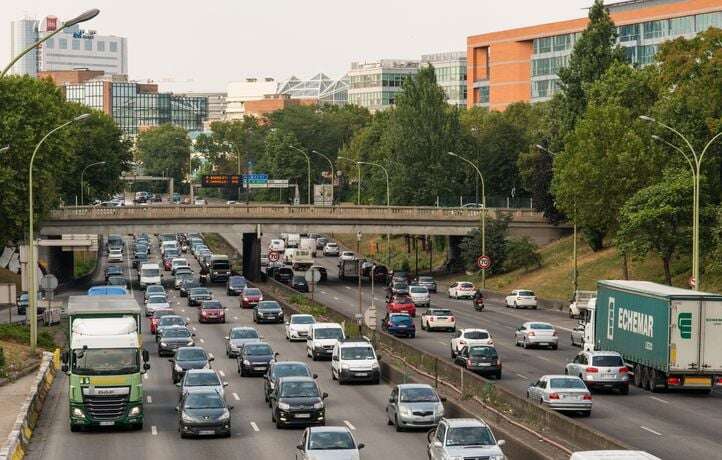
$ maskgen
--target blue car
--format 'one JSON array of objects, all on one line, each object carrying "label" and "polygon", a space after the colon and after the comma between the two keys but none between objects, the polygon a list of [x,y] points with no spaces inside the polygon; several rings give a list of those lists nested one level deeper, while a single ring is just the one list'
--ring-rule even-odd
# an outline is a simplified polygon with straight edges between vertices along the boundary
[{"label": "blue car", "polygon": [[411,317],[405,313],[392,313],[383,319],[382,329],[392,335],[399,337],[405,337],[414,338],[416,330],[415,325]]}]

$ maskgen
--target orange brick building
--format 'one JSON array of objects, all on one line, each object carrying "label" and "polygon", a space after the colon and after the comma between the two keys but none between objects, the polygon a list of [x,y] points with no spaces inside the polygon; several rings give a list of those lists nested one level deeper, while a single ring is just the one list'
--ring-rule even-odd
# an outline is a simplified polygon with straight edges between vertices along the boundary
[{"label": "orange brick building", "polygon": [[[549,99],[559,89],[557,71],[567,64],[575,42],[588,23],[588,18],[577,19],[471,36],[467,38],[467,71],[468,107],[478,106],[487,107],[493,110],[503,110],[511,103],[522,101],[538,102]],[[622,46],[631,62],[643,65],[651,63],[661,43],[677,37],[691,37],[710,27],[722,27],[722,0],[629,0],[608,5],[609,12],[619,31],[618,44]]]}]

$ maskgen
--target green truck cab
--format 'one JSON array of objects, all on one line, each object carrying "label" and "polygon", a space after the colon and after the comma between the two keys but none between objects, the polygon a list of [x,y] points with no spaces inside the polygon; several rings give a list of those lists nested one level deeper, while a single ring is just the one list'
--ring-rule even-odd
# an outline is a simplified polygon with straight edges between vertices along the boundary
[{"label": "green truck cab", "polygon": [[142,348],[140,329],[141,310],[134,298],[125,296],[73,296],[69,298],[67,310],[70,326],[70,348],[62,353],[62,369],[69,377],[69,418],[71,431],[78,431],[85,427],[106,426],[122,426],[141,429],[143,425],[143,375],[149,368],[149,353]]},{"label": "green truck cab", "polygon": [[626,364],[633,373],[635,385],[654,392],[669,389],[693,390],[701,392],[710,392],[714,387],[722,385],[722,295],[684,289],[643,281],[604,280],[598,282],[597,297],[585,328],[584,347],[589,350],[615,351],[621,354]]}]

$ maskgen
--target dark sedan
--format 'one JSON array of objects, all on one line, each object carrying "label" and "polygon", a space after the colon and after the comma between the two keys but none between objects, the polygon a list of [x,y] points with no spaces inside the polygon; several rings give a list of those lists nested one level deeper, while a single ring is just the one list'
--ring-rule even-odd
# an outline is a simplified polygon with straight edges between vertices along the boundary
[{"label": "dark sedan", "polygon": [[188,295],[188,306],[200,306],[203,301],[212,300],[212,296],[211,292],[208,288],[202,287],[199,287],[191,289]]},{"label": "dark sedan", "polygon": [[328,397],[328,393],[321,393],[313,377],[284,377],[279,380],[277,385],[270,396],[272,412],[272,420],[278,428],[291,425],[325,425],[325,408],[324,399]]},{"label": "dark sedan", "polygon": [[238,354],[237,361],[238,373],[243,377],[253,375],[261,375],[266,374],[270,361],[274,359],[274,354],[270,345],[264,342],[258,342],[256,343],[248,343],[243,346]]},{"label": "dark sedan", "polygon": [[198,319],[199,323],[217,322],[224,323],[226,322],[225,313],[225,309],[218,300],[211,300],[209,301],[203,301],[198,311]]},{"label": "dark sedan", "polygon": [[156,328],[156,335],[155,339],[157,343],[158,342],[164,328],[178,326],[187,326],[187,322],[185,318],[178,315],[165,315],[159,318]]},{"label": "dark sedan", "polygon": [[210,362],[214,360],[214,357],[206,353],[204,349],[200,347],[179,347],[176,351],[174,358],[169,359],[169,360],[173,366],[172,371],[172,380],[174,384],[180,381],[180,380],[188,369],[199,369],[210,368]]},{"label": "dark sedan", "polygon": [[195,346],[195,343],[193,338],[194,334],[184,326],[176,326],[172,327],[167,327],[162,329],[158,341],[158,355],[160,356],[171,355],[172,356],[179,347]]},{"label": "dark sedan", "polygon": [[280,267],[276,270],[274,270],[274,276],[273,274],[275,280],[285,284],[288,284],[291,280],[293,278],[294,274],[292,269],[288,267]]},{"label": "dark sedan", "polygon": [[262,301],[254,308],[253,321],[257,323],[269,322],[274,323],[284,323],[284,313],[277,301]]},{"label": "dark sedan", "polygon": [[226,286],[227,295],[232,296],[237,296],[241,294],[247,285],[247,281],[245,277],[241,276],[230,276],[227,281]]},{"label": "dark sedan", "polygon": [[405,314],[390,314],[383,320],[382,329],[392,335],[399,337],[405,337],[414,338],[416,330],[413,321],[409,315]]},{"label": "dark sedan", "polygon": [[272,361],[264,378],[264,397],[266,402],[271,406],[270,399],[269,400],[270,395],[276,387],[280,378],[287,377],[293,377],[297,376],[318,378],[316,374],[312,374],[308,366],[305,362],[297,361],[284,361],[280,362]]},{"label": "dark sedan", "polygon": [[119,286],[127,288],[128,286],[128,279],[124,276],[112,275],[114,276],[109,276],[106,282],[106,285],[113,286]]},{"label": "dark sedan", "polygon": [[223,398],[217,391],[211,390],[204,391],[188,392],[183,395],[176,409],[178,413],[178,427],[181,438],[192,436],[211,436],[218,435],[226,437],[231,437],[231,419],[230,412],[234,406],[227,406]]},{"label": "dark sedan", "polygon": [[315,270],[319,272],[321,276],[319,282],[323,282],[327,281],[328,277],[328,273],[325,267],[319,266],[320,265],[315,265],[310,268],[310,270]]},{"label": "dark sedan", "polygon": [[188,275],[185,275],[181,281],[179,285],[179,295],[182,297],[187,297],[191,289],[201,287],[200,283],[194,279],[193,275],[192,274]]},{"label": "dark sedan", "polygon": [[433,277],[429,276],[420,276],[415,280],[415,284],[427,288],[429,292],[437,293],[437,284]]},{"label": "dark sedan", "polygon": [[105,279],[106,283],[111,276],[122,276],[123,274],[123,268],[120,266],[115,265],[111,265],[111,266],[106,267],[104,271]]},{"label": "dark sedan", "polygon": [[300,292],[309,292],[309,286],[306,280],[303,276],[294,276],[290,284],[293,289]]},{"label": "dark sedan", "polygon": [[493,346],[481,345],[475,345],[470,347],[465,347],[456,355],[455,362],[465,367],[469,370],[476,373],[487,376],[492,375],[497,379],[501,379],[502,371],[502,364],[498,356],[497,350]]},{"label": "dark sedan", "polygon": [[133,269],[139,269],[144,263],[148,262],[149,258],[149,256],[147,252],[143,251],[139,252],[135,252],[132,264]]}]

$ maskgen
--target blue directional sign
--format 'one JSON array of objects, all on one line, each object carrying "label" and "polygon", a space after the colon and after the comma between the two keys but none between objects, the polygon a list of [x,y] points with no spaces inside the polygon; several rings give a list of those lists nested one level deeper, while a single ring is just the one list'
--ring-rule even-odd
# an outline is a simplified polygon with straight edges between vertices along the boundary
[{"label": "blue directional sign", "polygon": [[243,177],[244,184],[248,185],[249,184],[268,184],[268,174],[262,173],[258,173],[256,174],[245,174]]}]

